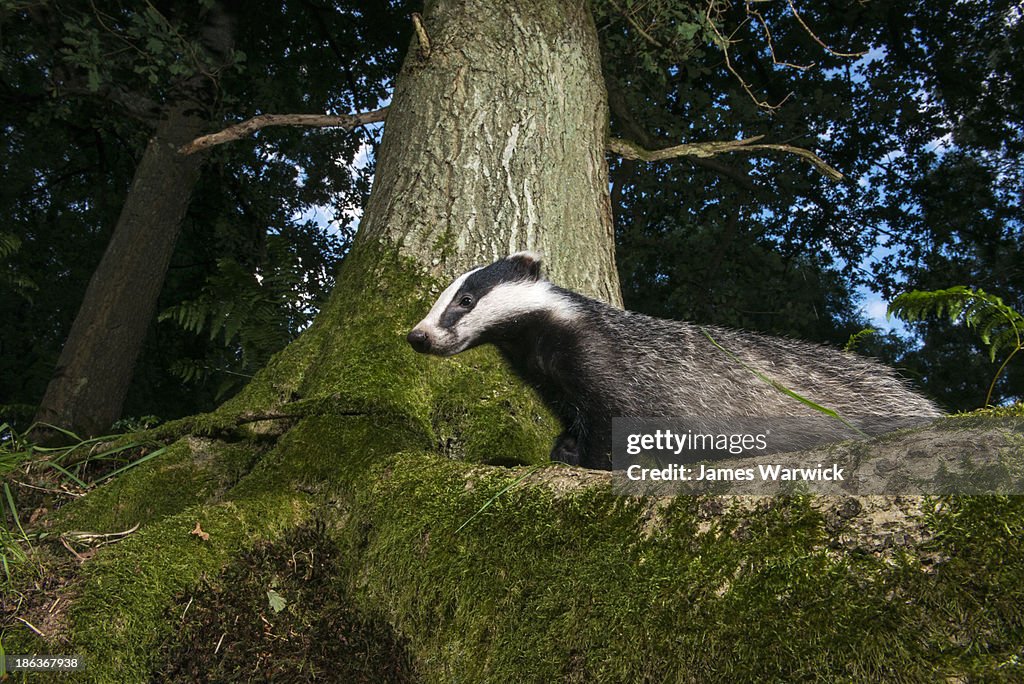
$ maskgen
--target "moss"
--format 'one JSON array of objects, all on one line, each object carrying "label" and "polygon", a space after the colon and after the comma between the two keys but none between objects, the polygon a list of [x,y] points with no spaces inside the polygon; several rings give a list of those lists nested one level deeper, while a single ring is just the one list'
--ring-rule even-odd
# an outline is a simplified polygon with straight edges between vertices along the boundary
[{"label": "moss", "polygon": [[[526,392],[506,367],[495,350],[488,348],[479,348],[463,354],[457,364],[453,364],[439,381],[431,422],[438,451],[465,461],[478,463],[523,464],[546,462],[555,436],[560,429],[557,422],[532,393]],[[437,364],[450,364],[450,359],[436,359]]]},{"label": "moss", "polygon": [[[1016,660],[1022,638],[1024,498],[1018,497],[947,498],[931,502],[924,524],[936,536],[924,546],[879,550],[831,543],[857,532],[852,523],[827,519],[820,511],[823,500],[812,497],[761,499],[689,497],[660,501],[614,496],[607,479],[594,475],[571,487],[552,486],[564,468],[507,469],[468,465],[421,450],[385,456],[403,443],[386,438],[394,427],[364,416],[338,418],[308,417],[281,441],[276,451],[229,493],[237,502],[193,508],[155,523],[85,565],[73,613],[74,643],[104,665],[91,675],[94,681],[133,679],[149,667],[154,642],[171,638],[173,605],[188,600],[201,576],[222,577],[206,585],[229,602],[240,551],[280,535],[307,515],[309,500],[270,494],[281,474],[306,463],[294,478],[312,478],[319,510],[337,522],[327,529],[338,591],[348,609],[328,600],[321,612],[304,600],[300,616],[305,625],[384,619],[406,638],[420,673],[431,681],[709,681],[878,680],[925,681],[962,676],[995,679],[1021,674]],[[187,535],[197,519],[212,536],[209,543]]]},{"label": "moss", "polygon": [[1024,659],[1021,648],[1024,643],[1024,548],[1020,545],[1024,535],[1024,496],[980,496],[976,497],[947,497],[933,500],[928,521],[934,532],[932,551],[944,560],[935,567],[933,576],[915,578],[915,600],[936,609],[931,623],[923,623],[928,638],[940,644],[945,640],[945,651],[966,665],[966,672],[979,680],[1024,680]]},{"label": "moss", "polygon": [[123,530],[177,513],[190,506],[218,499],[249,471],[261,450],[253,444],[223,444],[192,438],[179,441],[169,447],[165,453],[144,464],[132,469],[83,498],[61,508],[49,523],[56,528],[105,532]]},{"label": "moss", "polygon": [[[427,277],[420,266],[388,247],[364,242],[347,258],[335,289],[336,294],[301,339],[276,356],[243,392],[197,424],[209,429],[221,428],[247,412],[258,412],[298,402],[322,401],[332,404],[334,412],[383,416],[401,416],[411,429],[422,433],[436,448],[473,461],[535,462],[547,456],[558,425],[534,394],[518,383],[493,350],[481,349],[454,359],[439,359],[414,353],[406,342],[406,334],[432,305],[431,291],[440,291],[443,285]],[[359,297],[345,297],[346,292],[359,293]]]},{"label": "moss", "polygon": [[[73,606],[68,616],[76,650],[86,658],[88,666],[82,681],[103,682],[141,681],[148,678],[155,647],[174,629],[175,623],[165,619],[165,612],[174,594],[194,586],[202,576],[218,573],[232,555],[260,540],[275,538],[308,516],[309,503],[298,497],[267,497],[188,509],[142,529],[116,546],[104,549],[84,566]],[[210,537],[205,541],[191,533],[197,522]]]},{"label": "moss", "polygon": [[1000,425],[1012,427],[1021,430],[1021,420],[1024,416],[1024,401],[1010,406],[990,407],[969,412],[952,415],[936,424],[947,429],[963,429],[975,427],[986,427]]},{"label": "moss", "polygon": [[[474,514],[521,473],[479,469],[421,454],[405,454],[377,467],[375,479],[358,494],[347,543],[360,560],[352,579],[362,601],[383,611],[407,635],[428,679],[443,681],[718,681],[875,680],[927,681],[964,674],[995,676],[1010,666],[1019,649],[1024,568],[1012,539],[1024,517],[1018,504],[972,503],[979,517],[972,537],[979,548],[992,527],[1011,520],[1003,548],[959,565],[947,560],[935,571],[909,550],[889,554],[838,552],[827,543],[834,537],[811,497],[766,499],[755,507],[738,498],[721,515],[703,516],[703,507],[720,499],[681,497],[660,511],[658,524],[649,528],[650,502],[613,496],[606,485],[557,496],[546,485],[526,483],[504,495],[474,518]],[[965,642],[950,623],[948,595],[958,592],[964,620],[976,628]],[[964,531],[958,528],[929,551],[958,554]],[[985,582],[966,583],[964,573],[970,563]],[[988,604],[992,592],[1006,598]]]},{"label": "moss", "polygon": [[[487,467],[486,463],[542,463],[558,428],[548,414],[486,348],[446,360],[417,356],[404,342],[405,332],[430,305],[422,273],[393,252],[364,245],[348,258],[334,298],[311,329],[280,355],[236,398],[217,411],[146,434],[168,439],[183,432],[213,435],[216,439],[188,438],[53,517],[54,529],[122,530],[142,521],[141,530],[86,561],[68,591],[67,642],[90,660],[90,681],[135,681],[149,678],[158,644],[175,644],[173,614],[199,587],[228,596],[247,559],[263,558],[261,549],[313,515],[329,519],[321,549],[331,549],[333,583],[322,612],[306,600],[299,616],[303,625],[333,625],[340,614],[377,627],[384,619],[407,644],[419,674],[429,681],[850,681],[1020,678],[1024,574],[1022,498],[983,497],[938,499],[919,527],[935,534],[925,545],[897,542],[906,520],[891,521],[886,544],[846,543],[861,533],[855,522],[821,513],[822,499],[803,497],[764,499],[681,497],[668,502],[613,496],[607,477],[554,466],[528,469]],[[288,415],[272,425],[245,422],[262,413]],[[238,594],[252,599],[263,576],[254,575]],[[190,534],[197,520],[210,536],[209,542]]]}]

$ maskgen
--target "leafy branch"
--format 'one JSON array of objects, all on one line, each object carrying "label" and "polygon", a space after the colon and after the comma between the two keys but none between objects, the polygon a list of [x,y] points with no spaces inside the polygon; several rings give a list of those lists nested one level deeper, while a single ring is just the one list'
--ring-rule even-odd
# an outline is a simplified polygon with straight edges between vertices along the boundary
[{"label": "leafy branch", "polygon": [[175,360],[169,370],[186,383],[202,382],[215,375],[221,379],[217,394],[218,398],[237,388],[310,323],[322,288],[310,280],[309,268],[303,268],[299,255],[293,253],[286,239],[277,234],[267,238],[267,256],[257,273],[230,258],[219,258],[216,272],[208,278],[198,297],[167,308],[158,316],[158,320],[172,322],[187,332],[207,336],[210,342],[217,342],[204,358]]},{"label": "leafy branch", "polygon": [[989,406],[995,386],[1011,359],[1024,348],[1021,337],[1024,332],[1024,316],[1006,304],[997,296],[962,286],[955,286],[944,290],[926,291],[914,291],[900,295],[888,307],[887,316],[895,316],[907,322],[916,322],[932,316],[946,316],[952,322],[960,321],[977,331],[983,343],[988,346],[990,358],[994,363],[999,352],[1009,349],[1009,353],[998,369],[989,387],[985,400],[985,406]]}]

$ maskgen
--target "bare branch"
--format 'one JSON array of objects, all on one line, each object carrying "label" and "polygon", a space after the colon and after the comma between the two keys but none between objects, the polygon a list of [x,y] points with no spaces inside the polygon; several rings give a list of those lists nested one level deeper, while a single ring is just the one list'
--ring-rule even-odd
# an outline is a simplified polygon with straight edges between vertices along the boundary
[{"label": "bare branch", "polygon": [[733,151],[750,145],[763,138],[763,136],[756,136],[751,138],[731,141],[716,141],[697,143],[688,143],[655,150],[648,150],[632,142],[615,138],[609,139],[607,146],[609,150],[627,159],[634,159],[651,162],[686,156],[706,158]]},{"label": "bare branch", "polygon": [[[658,139],[648,133],[635,119],[627,104],[621,89],[614,79],[609,79],[607,84],[609,108],[627,134],[645,148],[654,148],[661,145]],[[729,178],[739,186],[752,192],[756,190],[756,186],[744,171],[733,167],[721,161],[690,156],[687,160],[692,164],[715,172]]]},{"label": "bare branch", "polygon": [[350,130],[356,127],[385,120],[388,107],[384,107],[373,111],[350,115],[284,114],[265,114],[256,116],[218,132],[202,136],[179,149],[179,153],[186,155],[221,144],[246,137],[265,127],[272,126],[339,127]]},{"label": "bare branch", "polygon": [[638,33],[643,38],[648,42],[660,49],[664,49],[664,45],[655,39],[645,31],[633,17],[632,13],[626,11],[614,0],[610,0],[612,6],[619,12]]},{"label": "bare branch", "polygon": [[723,153],[771,151],[778,151],[799,156],[809,161],[824,174],[833,180],[840,181],[844,179],[844,175],[808,149],[784,144],[758,143],[764,136],[755,136],[750,138],[731,141],[716,141],[684,144],[657,150],[649,150],[629,141],[614,138],[608,140],[607,149],[627,159],[634,159],[651,162],[683,157],[709,158]]},{"label": "bare branch", "polygon": [[[735,68],[730,57],[729,46],[735,42],[730,38],[724,37],[719,31],[712,16],[712,11],[715,6],[714,3],[710,3],[705,17],[707,24],[715,34],[716,42],[722,51],[727,70],[735,77],[749,96],[757,106],[771,112],[775,111],[790,97],[791,93],[778,103],[773,105],[764,100],[757,98],[750,86]],[[743,23],[750,20],[749,16]]]},{"label": "bare branch", "polygon": [[834,56],[843,57],[860,57],[866,55],[866,51],[854,53],[844,53],[833,50],[820,39],[817,36],[803,20],[797,11],[795,6],[792,0],[787,0],[788,5],[794,16],[810,37],[818,43],[821,47]]},{"label": "bare branch", "polygon": [[777,66],[788,67],[803,71],[811,68],[815,66],[814,62],[807,64],[798,64],[786,61],[781,61],[777,59],[773,39],[767,22],[759,10],[753,9],[749,0],[744,8],[748,16],[756,17],[762,27],[773,63]]}]

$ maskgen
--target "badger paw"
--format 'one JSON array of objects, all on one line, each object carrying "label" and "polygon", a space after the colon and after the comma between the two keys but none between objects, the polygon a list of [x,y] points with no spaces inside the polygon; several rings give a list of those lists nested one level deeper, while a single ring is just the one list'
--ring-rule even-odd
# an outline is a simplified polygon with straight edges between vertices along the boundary
[{"label": "badger paw", "polygon": [[563,433],[558,437],[550,455],[551,462],[560,462],[575,466],[579,466],[581,460],[579,446],[576,439],[567,433]]}]

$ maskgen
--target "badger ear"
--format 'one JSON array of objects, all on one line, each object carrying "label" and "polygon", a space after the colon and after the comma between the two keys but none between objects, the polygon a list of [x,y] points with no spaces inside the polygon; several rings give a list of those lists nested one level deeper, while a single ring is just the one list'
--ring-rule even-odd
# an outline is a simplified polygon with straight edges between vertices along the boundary
[{"label": "badger ear", "polygon": [[529,251],[522,251],[510,255],[506,259],[513,267],[514,272],[523,279],[536,280],[540,280],[541,259],[541,255],[535,252]]}]

